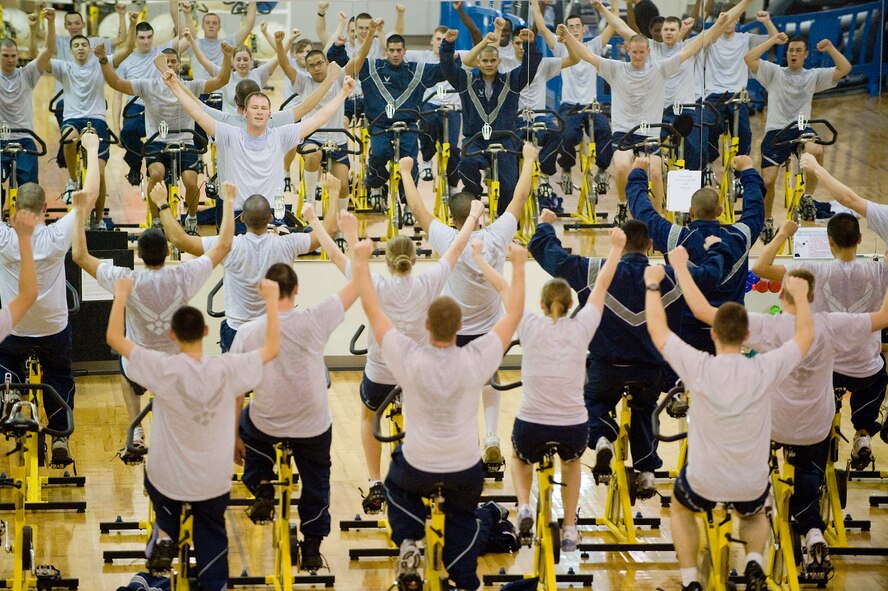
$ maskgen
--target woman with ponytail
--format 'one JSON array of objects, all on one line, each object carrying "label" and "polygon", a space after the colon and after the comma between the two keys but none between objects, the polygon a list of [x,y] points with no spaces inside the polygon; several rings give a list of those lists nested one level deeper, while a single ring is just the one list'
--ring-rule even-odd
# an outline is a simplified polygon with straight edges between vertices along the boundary
[{"label": "woman with ponytail", "polygon": [[[425,326],[428,308],[433,300],[438,297],[483,212],[483,204],[476,200],[456,239],[438,262],[422,274],[413,275],[412,270],[416,260],[416,249],[412,239],[399,234],[386,242],[386,261],[390,277],[372,272],[371,277],[382,308],[397,330],[419,342],[426,341],[428,333]],[[369,514],[381,512],[385,498],[381,475],[381,445],[373,435],[373,416],[380,403],[396,385],[396,381],[383,362],[380,347],[371,334],[369,340],[367,360],[360,389],[361,399],[364,405],[361,422],[361,435],[369,476],[369,491],[363,502],[364,511]],[[341,252],[316,215],[312,205],[306,205],[303,211],[304,218],[311,226],[327,254],[347,278],[351,277],[350,259]],[[344,212],[341,216],[341,230],[350,248],[358,242],[357,221],[354,215]],[[338,194],[340,181],[331,175],[324,179],[330,195]]]},{"label": "woman with ponytail", "polygon": [[[557,443],[561,469],[563,516],[561,551],[573,551],[577,549],[576,511],[581,477],[579,460],[584,452],[588,441],[588,418],[583,395],[587,348],[600,322],[603,311],[605,295],[612,281],[626,241],[625,235],[621,229],[615,227],[611,232],[611,250],[585,305],[574,317],[568,317],[573,298],[569,284],[561,278],[551,279],[542,288],[540,304],[543,316],[526,311],[517,332],[522,346],[521,376],[523,384],[521,401],[514,424],[512,437],[513,459],[511,471],[518,501],[519,537],[529,536],[533,527],[534,513],[529,504],[534,465],[541,461],[549,442]],[[501,292],[509,287],[500,277],[498,281],[483,258],[481,242],[473,243],[473,258],[489,281]]]}]

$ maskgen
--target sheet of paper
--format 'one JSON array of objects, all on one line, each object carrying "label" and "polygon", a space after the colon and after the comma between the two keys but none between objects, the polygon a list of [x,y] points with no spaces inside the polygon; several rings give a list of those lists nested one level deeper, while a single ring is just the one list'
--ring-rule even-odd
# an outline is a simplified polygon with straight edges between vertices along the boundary
[{"label": "sheet of paper", "polygon": [[827,229],[822,227],[800,227],[794,237],[794,250],[793,255],[796,258],[811,259],[832,259],[833,257],[829,244],[827,233]]},{"label": "sheet of paper", "polygon": [[667,183],[667,211],[687,213],[690,208],[692,195],[701,188],[701,183],[702,175],[701,171],[681,170],[677,170],[668,172]]},{"label": "sheet of paper", "polygon": [[[99,285],[95,278],[83,270],[81,273],[81,301],[108,301],[113,300],[113,294],[107,291]],[[100,259],[100,263],[106,263],[113,266],[113,259]]]}]

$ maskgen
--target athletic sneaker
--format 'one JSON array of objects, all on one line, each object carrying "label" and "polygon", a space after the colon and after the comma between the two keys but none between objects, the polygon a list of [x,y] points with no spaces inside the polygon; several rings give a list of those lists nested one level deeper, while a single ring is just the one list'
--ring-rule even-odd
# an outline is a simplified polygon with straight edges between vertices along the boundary
[{"label": "athletic sneaker", "polygon": [[744,576],[747,591],[768,591],[767,579],[762,567],[756,560],[750,560],[747,564],[745,569]]},{"label": "athletic sneaker", "polygon": [[100,219],[89,222],[89,229],[92,231],[107,231],[108,229],[107,225],[104,219]]},{"label": "athletic sneaker", "polygon": [[855,433],[852,444],[851,461],[853,467],[858,470],[863,470],[871,463],[872,457],[871,440],[869,436]]},{"label": "athletic sneaker", "polygon": [[66,466],[74,462],[68,447],[68,437],[53,437],[51,449],[52,455],[52,465],[57,466],[59,465]]},{"label": "athletic sneaker", "polygon": [[610,465],[613,458],[614,452],[613,444],[603,436],[598,439],[595,446],[596,462],[593,468],[593,473],[604,474],[610,473],[611,469]]},{"label": "athletic sneaker", "polygon": [[274,518],[275,500],[275,493],[274,486],[270,483],[262,483],[257,488],[254,501],[247,513],[250,520],[257,524],[265,524],[270,522]]},{"label": "athletic sneaker", "polygon": [[139,186],[141,181],[141,171],[136,169],[131,169],[127,174],[127,180],[130,186]]},{"label": "athletic sneaker", "polygon": [[773,239],[775,234],[773,218],[766,218],[764,224],[763,229],[760,235],[760,238],[763,244],[769,244]]},{"label": "athletic sneaker", "polygon": [[519,508],[517,518],[519,543],[529,546],[531,547],[533,540],[534,513],[529,505],[525,504]]},{"label": "athletic sneaker", "polygon": [[808,573],[827,576],[834,570],[829,555],[829,549],[825,539],[821,530],[817,528],[813,528],[807,532],[805,539],[805,545],[806,549],[805,560],[805,568]]},{"label": "athletic sneaker", "polygon": [[397,579],[399,587],[399,591],[420,591],[423,586],[422,576],[419,571],[421,564],[421,554],[414,540],[406,539],[401,544],[399,554],[397,572]]},{"label": "athletic sneaker", "polygon": [[142,426],[136,426],[133,431],[133,435],[132,444],[134,448],[141,449],[146,449],[144,430]]},{"label": "athletic sneaker", "polygon": [[682,591],[703,591],[703,588],[700,582],[695,581],[690,584],[682,586]]},{"label": "athletic sneaker", "polygon": [[562,169],[560,183],[562,190],[565,195],[571,195],[573,191],[573,184],[571,172],[569,169]]},{"label": "athletic sneaker", "polygon": [[72,194],[79,189],[77,181],[69,179],[66,184],[62,197],[63,201],[67,204],[72,204]]},{"label": "athletic sneaker", "polygon": [[306,536],[300,544],[301,562],[301,570],[313,572],[319,570],[324,566],[323,559],[320,553],[320,546],[323,538]]},{"label": "athletic sneaker", "polygon": [[609,178],[607,172],[603,170],[599,169],[594,178],[599,193],[604,193],[607,191],[609,183]]},{"label": "athletic sneaker", "polygon": [[654,473],[649,471],[642,471],[637,474],[636,481],[636,497],[640,499],[649,499],[656,495],[656,490]]},{"label": "athletic sneaker", "polygon": [[495,434],[489,434],[485,437],[484,444],[484,449],[482,455],[482,461],[488,465],[499,465],[505,462],[500,447],[500,438]]},{"label": "athletic sneaker", "polygon": [[579,538],[579,534],[576,526],[565,526],[562,531],[561,544],[560,548],[562,552],[575,552],[578,548]]},{"label": "athletic sneaker", "polygon": [[420,176],[421,180],[426,181],[433,181],[433,175],[430,163],[424,161],[420,172]]},{"label": "athletic sneaker", "polygon": [[386,502],[385,490],[382,482],[377,481],[370,486],[367,496],[363,498],[362,505],[365,514],[376,514],[382,512],[384,503]]},{"label": "athletic sneaker", "polygon": [[184,229],[187,234],[193,236],[198,236],[199,234],[197,217],[186,216],[184,224]]},{"label": "athletic sneaker", "polygon": [[152,227],[153,229],[157,229],[163,232],[163,228],[162,223],[159,217],[154,217],[152,220]]},{"label": "athletic sneaker", "polygon": [[146,566],[150,573],[165,573],[171,570],[173,559],[176,557],[177,551],[176,543],[171,539],[163,539],[155,542],[146,561]]}]

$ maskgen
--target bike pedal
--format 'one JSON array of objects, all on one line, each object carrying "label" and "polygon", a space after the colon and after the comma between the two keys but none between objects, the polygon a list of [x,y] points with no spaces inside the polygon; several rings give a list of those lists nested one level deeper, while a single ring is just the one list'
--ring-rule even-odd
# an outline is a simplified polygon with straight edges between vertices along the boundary
[{"label": "bike pedal", "polygon": [[61,581],[61,575],[60,571],[50,564],[44,564],[42,565],[37,565],[34,570],[34,574],[38,581],[38,583],[53,582]]},{"label": "bike pedal", "polygon": [[592,473],[594,481],[596,485],[601,484],[609,484],[612,475],[612,471],[602,472],[597,472],[593,471]]},{"label": "bike pedal", "polygon": [[423,582],[421,577],[415,573],[409,573],[399,577],[397,582],[399,591],[421,591],[423,588]]},{"label": "bike pedal", "polygon": [[130,466],[139,465],[143,463],[144,459],[142,455],[135,454],[124,451],[118,452],[118,456],[125,464]]}]

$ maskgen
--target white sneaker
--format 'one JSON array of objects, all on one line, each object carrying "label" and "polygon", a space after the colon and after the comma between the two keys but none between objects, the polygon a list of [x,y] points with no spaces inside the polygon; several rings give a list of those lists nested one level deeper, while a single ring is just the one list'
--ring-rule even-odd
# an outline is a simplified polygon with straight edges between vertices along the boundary
[{"label": "white sneaker", "polygon": [[519,540],[526,544],[532,544],[532,534],[534,523],[534,513],[530,506],[525,504],[519,508],[517,517],[518,533]]},{"label": "white sneaker", "polygon": [[829,556],[829,549],[822,532],[818,528],[813,528],[806,533],[805,540],[805,568],[810,572],[828,574],[833,570]]},{"label": "white sneaker", "polygon": [[199,235],[198,222],[197,217],[186,216],[184,224],[184,229],[186,234],[190,235],[195,236]]},{"label": "white sneaker", "polygon": [[860,469],[867,466],[872,460],[871,438],[867,435],[862,435],[858,433],[853,437],[851,457],[852,463]]},{"label": "white sneaker", "polygon": [[649,471],[642,471],[637,474],[636,481],[636,496],[640,499],[647,499],[651,498],[656,494],[656,490],[654,473]]},{"label": "white sneaker", "polygon": [[565,526],[562,531],[561,544],[560,548],[562,552],[572,552],[577,550],[579,541],[579,533],[576,526]]},{"label": "white sneaker", "polygon": [[399,587],[405,589],[421,589],[422,585],[422,577],[420,573],[421,561],[421,554],[415,540],[406,539],[402,541],[400,548],[397,569],[397,579],[399,583]]},{"label": "white sneaker", "polygon": [[486,464],[502,464],[504,461],[500,446],[500,438],[495,434],[489,434],[485,437],[484,444],[484,449],[482,455],[482,461]]},{"label": "white sneaker", "polygon": [[77,191],[79,188],[77,181],[69,179],[66,183],[62,196],[63,201],[67,204],[71,204],[73,192]]},{"label": "white sneaker", "polygon": [[595,446],[596,462],[593,468],[593,473],[605,474],[609,473],[611,469],[610,465],[614,455],[614,448],[612,443],[603,436],[598,439]]},{"label": "white sneaker", "polygon": [[420,173],[420,178],[424,181],[429,181],[433,180],[433,175],[430,163],[424,162],[422,165]]},{"label": "white sneaker", "polygon": [[142,426],[136,426],[133,431],[133,437],[132,444],[134,448],[141,449],[146,449],[145,437],[144,430]]}]

